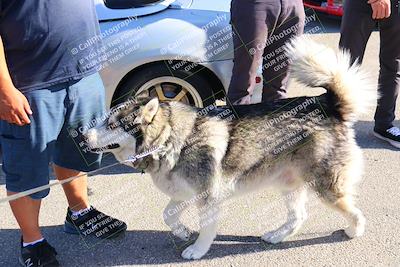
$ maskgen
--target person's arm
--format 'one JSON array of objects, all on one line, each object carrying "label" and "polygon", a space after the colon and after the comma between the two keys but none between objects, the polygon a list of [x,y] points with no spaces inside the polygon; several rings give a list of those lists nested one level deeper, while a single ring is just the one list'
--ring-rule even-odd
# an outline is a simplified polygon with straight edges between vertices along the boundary
[{"label": "person's arm", "polygon": [[22,126],[31,122],[28,116],[32,114],[32,112],[28,102],[25,96],[18,90],[14,86],[7,67],[4,49],[3,42],[0,36],[0,120],[4,120],[10,123],[13,123]]},{"label": "person's arm", "polygon": [[388,18],[391,14],[391,1],[389,0],[369,0],[368,3],[369,4],[370,4],[373,11],[372,18],[375,19],[381,19]]}]

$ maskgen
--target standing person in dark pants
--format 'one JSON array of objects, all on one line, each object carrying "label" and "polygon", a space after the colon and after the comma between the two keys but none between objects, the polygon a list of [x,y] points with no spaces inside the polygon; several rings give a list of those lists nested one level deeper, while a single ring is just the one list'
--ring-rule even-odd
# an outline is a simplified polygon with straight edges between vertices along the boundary
[{"label": "standing person in dark pants", "polygon": [[304,29],[305,14],[302,0],[233,0],[231,6],[231,22],[234,34],[233,40],[235,49],[234,56],[234,66],[230,86],[228,92],[228,97],[231,103],[238,104],[250,104],[251,97],[255,84],[255,79],[257,71],[263,61],[263,72],[264,84],[262,96],[262,101],[275,101],[273,100],[284,98],[286,94],[286,87],[288,76],[288,63],[282,48],[287,41],[294,36],[302,34]]},{"label": "standing person in dark pants", "polygon": [[380,96],[375,115],[375,121],[374,134],[379,138],[387,141],[394,146],[400,148],[400,129],[394,126],[396,100],[398,95],[400,83],[400,14],[397,0],[372,0],[368,1],[352,0],[346,0],[344,7],[344,16],[342,20],[340,46],[350,51],[353,62],[357,60],[361,63],[363,58],[367,42],[372,32],[378,24],[380,35],[380,63],[379,84],[378,89]]}]

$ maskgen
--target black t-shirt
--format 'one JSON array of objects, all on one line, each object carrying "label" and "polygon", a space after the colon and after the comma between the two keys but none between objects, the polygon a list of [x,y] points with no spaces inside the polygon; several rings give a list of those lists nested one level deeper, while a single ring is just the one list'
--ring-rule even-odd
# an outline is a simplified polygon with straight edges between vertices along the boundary
[{"label": "black t-shirt", "polygon": [[80,79],[99,70],[102,62],[104,53],[99,34],[99,26],[93,0],[0,0],[0,35],[3,41],[7,63],[13,82],[17,89],[24,91],[39,89],[61,83]]}]

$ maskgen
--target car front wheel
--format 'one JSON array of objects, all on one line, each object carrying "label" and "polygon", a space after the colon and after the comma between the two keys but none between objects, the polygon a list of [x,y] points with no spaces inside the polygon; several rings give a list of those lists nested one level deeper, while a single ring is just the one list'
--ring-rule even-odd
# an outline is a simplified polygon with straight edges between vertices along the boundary
[{"label": "car front wheel", "polygon": [[179,101],[189,105],[195,106],[201,108],[212,104],[216,101],[213,96],[213,92],[212,87],[206,79],[199,73],[177,70],[179,71],[172,71],[166,66],[156,65],[147,67],[130,75],[124,82],[114,96],[113,105],[114,106],[125,101],[130,97],[139,95],[142,97],[158,97],[162,101]]}]

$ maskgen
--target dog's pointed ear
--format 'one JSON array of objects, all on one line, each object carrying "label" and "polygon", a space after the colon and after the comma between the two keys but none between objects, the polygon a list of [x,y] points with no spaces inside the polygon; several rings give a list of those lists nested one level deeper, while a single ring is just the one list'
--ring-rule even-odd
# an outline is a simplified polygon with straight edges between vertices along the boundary
[{"label": "dog's pointed ear", "polygon": [[141,124],[142,122],[142,117],[139,116],[135,118],[133,124]]},{"label": "dog's pointed ear", "polygon": [[142,113],[142,117],[145,122],[150,123],[153,119],[157,112],[159,108],[159,102],[158,98],[154,98],[148,102],[144,107]]}]

